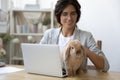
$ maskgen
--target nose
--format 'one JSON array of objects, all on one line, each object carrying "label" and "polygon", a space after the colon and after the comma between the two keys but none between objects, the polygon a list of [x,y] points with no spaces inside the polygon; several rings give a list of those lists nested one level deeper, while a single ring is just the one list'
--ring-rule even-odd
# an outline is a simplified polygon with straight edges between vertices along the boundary
[{"label": "nose", "polygon": [[79,50],[75,53],[78,54],[82,53],[81,52],[81,50]]},{"label": "nose", "polygon": [[67,19],[70,20],[72,19],[72,17],[69,13],[69,15],[67,15]]}]

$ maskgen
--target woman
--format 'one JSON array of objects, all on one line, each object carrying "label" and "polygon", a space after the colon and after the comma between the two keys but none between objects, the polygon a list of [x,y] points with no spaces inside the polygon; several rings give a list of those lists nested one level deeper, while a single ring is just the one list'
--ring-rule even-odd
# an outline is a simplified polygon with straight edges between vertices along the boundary
[{"label": "woman", "polygon": [[54,10],[55,16],[56,18],[58,23],[60,24],[60,28],[54,29],[50,29],[46,31],[43,37],[40,42],[40,44],[57,44],[61,46],[62,45],[66,45],[67,42],[71,40],[78,39],[84,47],[88,58],[90,59],[97,69],[101,70],[105,72],[109,70],[109,64],[103,52],[98,48],[96,43],[91,33],[89,32],[78,29],[76,23],[78,22],[81,15],[81,10],[80,12],[81,7],[77,0],[58,0],[55,6],[55,12]]}]

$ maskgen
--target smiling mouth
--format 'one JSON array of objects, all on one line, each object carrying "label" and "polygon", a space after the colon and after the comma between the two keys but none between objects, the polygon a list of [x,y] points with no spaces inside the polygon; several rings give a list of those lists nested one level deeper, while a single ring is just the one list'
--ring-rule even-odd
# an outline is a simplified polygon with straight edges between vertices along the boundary
[{"label": "smiling mouth", "polygon": [[67,22],[68,26],[69,25],[73,24],[73,22]]}]

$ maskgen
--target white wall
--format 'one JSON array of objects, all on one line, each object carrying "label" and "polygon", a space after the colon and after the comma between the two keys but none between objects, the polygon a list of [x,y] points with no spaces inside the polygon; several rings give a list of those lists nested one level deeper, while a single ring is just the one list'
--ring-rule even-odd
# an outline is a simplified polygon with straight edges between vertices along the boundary
[{"label": "white wall", "polygon": [[6,0],[0,0],[0,4],[1,2],[0,7],[3,11],[7,12],[8,8],[7,4],[8,6],[8,1]]},{"label": "white wall", "polygon": [[6,33],[8,29],[7,23],[7,19],[8,5],[8,1],[6,0],[0,0],[0,33]]},{"label": "white wall", "polygon": [[52,6],[53,1],[57,1],[55,0],[46,0],[48,1],[44,0],[40,0],[39,2],[41,10],[42,9],[47,8],[51,8]]},{"label": "white wall", "polygon": [[120,46],[119,48],[120,44],[120,30],[119,32],[120,28],[120,0],[79,0],[80,4],[81,2],[82,10],[81,9],[82,13],[82,14],[80,22],[78,24],[80,29],[86,30],[92,32],[93,35],[96,40],[100,40],[99,39],[103,41],[103,46],[102,50],[103,50],[106,56],[107,57],[110,64],[110,71],[119,71],[120,73],[120,64],[119,60],[120,56]]}]

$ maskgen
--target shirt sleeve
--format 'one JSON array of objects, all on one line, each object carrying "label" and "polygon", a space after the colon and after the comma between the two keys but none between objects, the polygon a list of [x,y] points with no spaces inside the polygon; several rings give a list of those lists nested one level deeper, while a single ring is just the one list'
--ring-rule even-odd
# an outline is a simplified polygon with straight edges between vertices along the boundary
[{"label": "shirt sleeve", "polygon": [[102,50],[99,49],[95,40],[94,39],[92,34],[90,32],[89,35],[87,42],[87,46],[89,49],[90,50],[99,55],[99,56],[103,56],[104,60],[104,69],[101,71],[107,72],[109,69],[109,63],[105,55]]},{"label": "shirt sleeve", "polygon": [[48,32],[47,30],[44,34],[44,35],[40,41],[39,44],[47,44],[48,40]]}]

